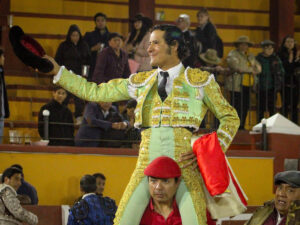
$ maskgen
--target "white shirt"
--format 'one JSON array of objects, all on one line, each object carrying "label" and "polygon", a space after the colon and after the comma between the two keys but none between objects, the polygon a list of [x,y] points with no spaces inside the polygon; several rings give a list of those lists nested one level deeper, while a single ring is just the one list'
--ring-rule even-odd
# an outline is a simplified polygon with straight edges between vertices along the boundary
[{"label": "white shirt", "polygon": [[109,109],[108,111],[105,111],[101,109],[102,112],[105,119],[108,115],[109,113]]},{"label": "white shirt", "polygon": [[82,197],[82,199],[86,198],[86,197],[91,195],[95,195],[95,193],[86,193],[88,194],[84,194]]},{"label": "white shirt", "polygon": [[277,215],[278,213],[277,217],[277,221],[276,225],[279,225],[283,219],[284,217],[283,218],[277,210]]},{"label": "white shirt", "polygon": [[172,89],[174,79],[180,75],[180,72],[183,67],[183,64],[180,62],[179,64],[171,68],[166,71],[161,70],[163,69],[158,68],[158,85],[159,85],[163,78],[160,74],[161,71],[170,73],[169,74],[169,76],[167,80],[166,89],[167,94],[169,95]]}]

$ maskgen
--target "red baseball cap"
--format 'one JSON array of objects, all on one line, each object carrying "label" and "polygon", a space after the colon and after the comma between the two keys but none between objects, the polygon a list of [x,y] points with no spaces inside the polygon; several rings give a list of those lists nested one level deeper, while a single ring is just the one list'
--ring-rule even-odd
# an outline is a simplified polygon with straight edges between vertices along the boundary
[{"label": "red baseball cap", "polygon": [[148,165],[144,171],[144,173],[147,177],[148,176],[159,178],[171,178],[180,177],[181,175],[181,170],[177,163],[171,158],[166,156],[162,156],[155,159]]}]

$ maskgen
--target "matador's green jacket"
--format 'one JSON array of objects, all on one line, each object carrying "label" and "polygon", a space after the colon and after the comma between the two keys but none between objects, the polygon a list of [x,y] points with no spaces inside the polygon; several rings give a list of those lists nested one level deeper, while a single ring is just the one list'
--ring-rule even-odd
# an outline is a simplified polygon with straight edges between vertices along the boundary
[{"label": "matador's green jacket", "polygon": [[219,119],[220,123],[217,133],[223,151],[226,151],[236,133],[239,126],[239,119],[234,108],[227,102],[223,96],[219,87],[212,74],[196,69],[187,68],[182,70],[179,76],[174,79],[172,90],[167,99],[163,103],[157,93],[157,70],[145,72],[141,72],[132,75],[127,79],[116,79],[112,80],[107,83],[102,83],[98,87],[96,83],[88,82],[83,78],[74,74],[65,69],[62,70],[61,78],[55,82],[67,90],[81,98],[90,101],[97,102],[101,101],[106,102],[113,102],[132,99],[133,98],[137,100],[137,106],[135,112],[135,127],[191,127],[197,131],[208,109]]}]

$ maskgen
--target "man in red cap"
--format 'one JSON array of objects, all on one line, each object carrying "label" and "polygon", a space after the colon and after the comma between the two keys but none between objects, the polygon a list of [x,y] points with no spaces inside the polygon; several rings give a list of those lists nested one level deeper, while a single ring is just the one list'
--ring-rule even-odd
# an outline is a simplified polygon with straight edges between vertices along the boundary
[{"label": "man in red cap", "polygon": [[147,207],[141,220],[140,225],[182,225],[181,217],[176,203],[175,196],[177,190],[180,183],[181,171],[178,165],[174,160],[170,158],[165,156],[161,156],[152,161],[146,168],[143,173],[148,177],[148,182],[149,190],[151,197],[150,201]]}]

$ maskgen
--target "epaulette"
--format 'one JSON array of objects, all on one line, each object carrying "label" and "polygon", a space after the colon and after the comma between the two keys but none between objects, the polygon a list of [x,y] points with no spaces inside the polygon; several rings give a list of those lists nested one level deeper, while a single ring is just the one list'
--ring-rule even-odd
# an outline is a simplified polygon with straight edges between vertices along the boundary
[{"label": "epaulette", "polygon": [[210,72],[199,70],[201,69],[193,68],[187,68],[185,71],[185,77],[189,85],[193,86],[191,87],[196,87],[198,88],[203,87],[207,85],[212,81],[210,80],[214,80],[214,75],[209,73]]},{"label": "epaulette", "polygon": [[100,204],[106,215],[111,216],[113,219],[116,212],[117,208],[117,207],[114,200],[108,197],[104,197],[97,195],[99,199],[100,203]]},{"label": "epaulette", "polygon": [[88,217],[89,209],[88,203],[83,199],[82,198],[79,202],[75,203],[73,207],[70,209],[72,212],[76,220],[79,221],[83,220]]},{"label": "epaulette", "polygon": [[156,68],[155,70],[140,72],[133,74],[129,77],[129,82],[132,86],[136,87],[140,87],[146,85],[151,78],[156,74]]}]

